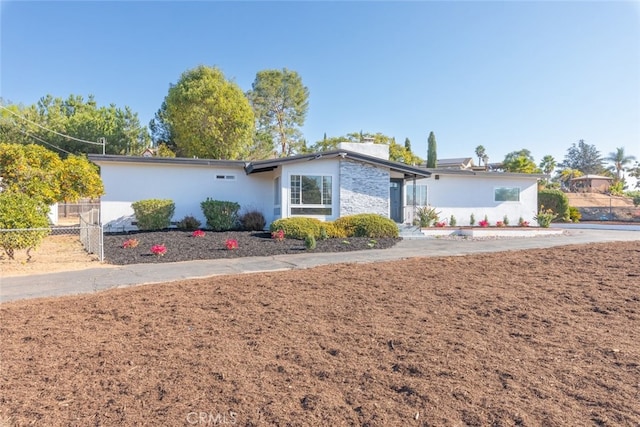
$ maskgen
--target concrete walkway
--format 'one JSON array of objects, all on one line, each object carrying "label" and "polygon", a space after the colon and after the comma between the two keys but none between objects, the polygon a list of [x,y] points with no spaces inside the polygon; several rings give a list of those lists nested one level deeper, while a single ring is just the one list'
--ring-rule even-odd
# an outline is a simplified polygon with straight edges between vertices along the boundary
[{"label": "concrete walkway", "polygon": [[426,238],[422,239],[403,240],[391,249],[332,253],[307,253],[264,257],[195,261],[160,264],[138,264],[123,266],[111,266],[75,271],[17,277],[0,278],[0,303],[24,299],[90,293],[113,288],[223,275],[301,269],[330,264],[345,263],[364,263],[397,260],[419,257],[458,256],[478,253],[533,249],[576,244],[621,241],[640,241],[640,226],[633,226],[629,229],[620,229],[612,225],[610,229],[566,228],[563,235],[540,237],[505,239],[471,240]]}]

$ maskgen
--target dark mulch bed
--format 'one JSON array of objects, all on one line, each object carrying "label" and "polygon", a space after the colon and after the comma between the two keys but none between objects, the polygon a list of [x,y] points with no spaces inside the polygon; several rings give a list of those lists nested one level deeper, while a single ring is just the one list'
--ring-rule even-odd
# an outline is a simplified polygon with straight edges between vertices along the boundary
[{"label": "dark mulch bed", "polygon": [[[183,261],[277,255],[302,253],[306,251],[304,241],[295,239],[286,239],[282,241],[277,241],[271,238],[271,234],[266,232],[243,232],[239,231],[225,232],[217,232],[207,231],[203,237],[193,237],[190,231],[166,230],[165,231],[104,234],[104,254],[106,263],[120,265],[144,263],[175,262]],[[343,252],[360,250],[383,249],[392,247],[402,239],[396,238],[372,239],[368,238],[347,238],[345,239],[335,239],[317,240],[317,247],[312,252]],[[166,245],[167,251],[164,256],[157,256],[151,253],[151,246],[161,244]],[[137,239],[139,243],[136,248],[123,248],[123,243],[129,239]],[[238,248],[233,250],[227,250],[225,243],[229,239],[235,239],[238,243]]]}]

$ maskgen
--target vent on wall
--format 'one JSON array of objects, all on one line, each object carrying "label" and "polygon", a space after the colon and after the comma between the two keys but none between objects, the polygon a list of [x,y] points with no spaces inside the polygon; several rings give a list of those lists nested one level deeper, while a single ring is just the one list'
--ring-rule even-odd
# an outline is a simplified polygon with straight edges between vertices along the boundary
[{"label": "vent on wall", "polygon": [[440,179],[440,175],[436,174],[435,176],[435,180],[439,180]]},{"label": "vent on wall", "polygon": [[237,178],[233,175],[216,175],[216,180],[227,180],[227,181],[231,180],[235,180]]}]

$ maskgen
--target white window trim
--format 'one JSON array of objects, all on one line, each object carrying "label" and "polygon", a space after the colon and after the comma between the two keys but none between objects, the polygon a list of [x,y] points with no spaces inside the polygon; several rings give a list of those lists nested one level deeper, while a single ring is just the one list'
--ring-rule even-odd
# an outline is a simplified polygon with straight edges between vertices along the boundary
[{"label": "white window trim", "polygon": [[[411,181],[404,186],[403,190],[405,194],[404,195],[404,202],[405,206],[413,206],[413,204],[408,202],[408,198],[409,196],[413,197],[413,190],[409,191],[409,187],[414,185]],[[429,186],[426,184],[416,184],[416,187],[425,187],[426,191],[426,201],[425,199],[426,204],[422,205],[420,204],[416,204],[416,206],[429,206]]]},{"label": "white window trim", "polygon": [[[317,173],[305,173],[293,172],[288,175],[287,183],[288,187],[287,201],[288,209],[288,215],[291,217],[312,217],[323,218],[332,217],[336,209],[336,199],[337,195],[335,186],[337,181],[335,174],[328,174],[319,172]],[[323,204],[292,204],[292,194],[291,177],[294,176],[310,176],[331,177],[331,204],[327,205]],[[330,209],[330,213],[326,214],[300,214],[291,212],[297,208],[313,208]]]}]

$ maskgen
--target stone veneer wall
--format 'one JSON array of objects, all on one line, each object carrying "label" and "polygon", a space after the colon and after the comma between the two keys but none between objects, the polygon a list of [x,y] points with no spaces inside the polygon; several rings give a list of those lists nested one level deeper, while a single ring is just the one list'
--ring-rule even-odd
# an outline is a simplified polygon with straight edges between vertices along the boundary
[{"label": "stone veneer wall", "polygon": [[389,197],[390,177],[389,172],[371,165],[345,160],[340,160],[340,216],[344,216],[362,213],[375,213],[389,218]]}]

